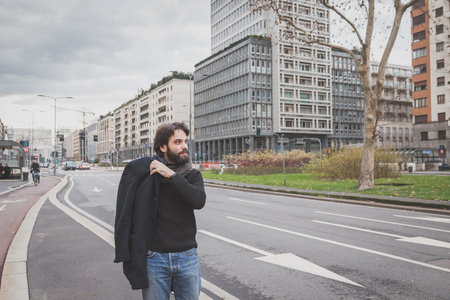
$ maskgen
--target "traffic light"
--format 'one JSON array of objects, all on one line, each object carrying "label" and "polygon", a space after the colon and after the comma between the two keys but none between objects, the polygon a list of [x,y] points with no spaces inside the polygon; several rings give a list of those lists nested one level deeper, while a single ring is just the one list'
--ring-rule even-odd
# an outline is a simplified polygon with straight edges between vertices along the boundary
[{"label": "traffic light", "polygon": [[259,136],[261,135],[261,128],[257,128],[256,135]]}]

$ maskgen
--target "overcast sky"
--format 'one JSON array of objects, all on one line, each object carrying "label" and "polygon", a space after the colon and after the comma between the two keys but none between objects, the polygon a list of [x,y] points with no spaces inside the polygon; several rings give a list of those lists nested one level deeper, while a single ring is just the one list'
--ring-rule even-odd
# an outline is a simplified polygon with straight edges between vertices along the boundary
[{"label": "overcast sky", "polygon": [[[126,1],[112,0],[38,0],[0,0],[0,118],[5,125],[16,128],[31,128],[32,114],[21,110],[44,111],[35,114],[35,128],[54,128],[54,99],[37,97],[41,94],[57,97],[70,96],[74,99],[58,99],[56,106],[95,113],[95,117],[87,113],[86,121],[90,122],[135,97],[140,88],[146,89],[174,70],[194,72],[194,65],[210,55],[210,0],[130,0]],[[57,128],[82,129],[82,114],[73,111],[57,109]],[[410,65],[409,23],[406,26],[406,35],[392,55],[397,64]],[[409,22],[409,13],[403,19]]]}]

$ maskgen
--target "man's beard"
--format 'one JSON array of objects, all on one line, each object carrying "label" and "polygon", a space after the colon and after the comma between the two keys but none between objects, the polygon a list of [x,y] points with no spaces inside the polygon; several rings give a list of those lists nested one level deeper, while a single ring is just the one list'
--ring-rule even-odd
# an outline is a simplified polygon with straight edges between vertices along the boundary
[{"label": "man's beard", "polygon": [[[190,159],[189,156],[189,151],[187,150],[182,151],[178,153],[173,152],[169,147],[170,146],[167,146],[168,150],[167,152],[167,156],[169,161],[176,164],[177,165],[182,165],[188,163]],[[184,153],[188,154],[182,156],[180,155]]]}]

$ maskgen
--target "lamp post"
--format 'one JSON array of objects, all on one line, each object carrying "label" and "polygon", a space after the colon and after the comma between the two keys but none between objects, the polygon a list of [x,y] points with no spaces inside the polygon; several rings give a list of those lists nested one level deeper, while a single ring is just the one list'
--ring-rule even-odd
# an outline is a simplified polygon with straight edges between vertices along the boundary
[{"label": "lamp post", "polygon": [[38,95],[36,96],[43,97],[54,99],[54,104],[55,102],[54,109],[54,150],[53,169],[53,174],[56,175],[56,161],[57,143],[56,122],[56,100],[59,99],[73,99],[73,97],[56,97],[44,95]]},{"label": "lamp post", "polygon": [[[283,170],[284,184],[285,186],[286,184],[286,178],[285,167],[284,150],[284,139],[283,141],[284,134],[281,134],[281,139],[282,155]],[[280,137],[278,134],[274,133],[274,135],[276,135],[279,139]]]},{"label": "lamp post", "polygon": [[45,112],[43,111],[32,112],[24,109],[21,110],[27,112],[28,112],[32,114],[32,129],[31,146],[31,156],[32,160],[34,156],[34,114],[36,113]]}]

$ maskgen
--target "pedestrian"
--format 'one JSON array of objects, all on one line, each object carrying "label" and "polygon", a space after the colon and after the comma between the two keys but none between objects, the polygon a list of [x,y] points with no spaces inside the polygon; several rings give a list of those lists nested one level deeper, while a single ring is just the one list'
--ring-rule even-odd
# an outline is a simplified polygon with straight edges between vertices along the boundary
[{"label": "pedestrian", "polygon": [[115,262],[123,262],[123,270],[133,289],[142,289],[143,300],[158,300],[169,299],[172,289],[176,299],[199,299],[201,284],[200,270],[197,254],[196,232],[197,232],[194,210],[203,208],[207,199],[201,173],[193,168],[189,160],[189,152],[187,141],[190,132],[184,123],[175,122],[161,125],[157,130],[154,140],[154,148],[157,154],[153,157],[144,157],[128,163],[123,171],[118,190],[115,224]]},{"label": "pedestrian", "polygon": [[3,166],[1,162],[0,164],[0,179],[2,179],[4,174]]},{"label": "pedestrian", "polygon": [[6,164],[4,168],[3,169],[5,178],[8,179],[10,179],[11,175],[10,176],[11,171],[10,167]]}]

